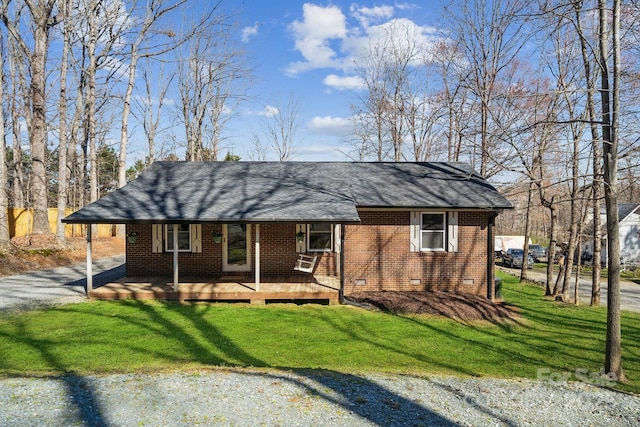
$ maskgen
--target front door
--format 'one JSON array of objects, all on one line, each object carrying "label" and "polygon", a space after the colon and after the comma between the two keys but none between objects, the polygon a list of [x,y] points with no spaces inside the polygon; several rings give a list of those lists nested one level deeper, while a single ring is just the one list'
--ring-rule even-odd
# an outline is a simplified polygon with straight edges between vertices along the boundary
[{"label": "front door", "polygon": [[242,272],[251,270],[251,226],[247,224],[223,224],[223,271],[232,272]]}]

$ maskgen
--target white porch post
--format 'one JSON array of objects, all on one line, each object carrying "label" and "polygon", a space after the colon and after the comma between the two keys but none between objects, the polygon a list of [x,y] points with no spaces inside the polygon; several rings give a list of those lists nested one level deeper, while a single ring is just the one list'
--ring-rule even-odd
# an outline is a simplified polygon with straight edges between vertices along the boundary
[{"label": "white porch post", "polygon": [[178,282],[179,278],[178,261],[178,224],[173,224],[173,283],[174,291],[178,293]]},{"label": "white porch post", "polygon": [[255,289],[257,293],[259,291],[260,281],[260,224],[256,224],[255,247]]},{"label": "white porch post", "polygon": [[86,290],[87,296],[92,291],[93,285],[92,260],[92,224],[87,224],[87,235],[86,237],[87,241],[86,254],[86,260],[87,282]]}]

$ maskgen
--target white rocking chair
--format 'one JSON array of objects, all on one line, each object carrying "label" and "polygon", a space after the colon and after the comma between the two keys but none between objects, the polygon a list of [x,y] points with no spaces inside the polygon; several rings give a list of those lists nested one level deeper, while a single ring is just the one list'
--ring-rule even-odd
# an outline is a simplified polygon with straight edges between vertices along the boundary
[{"label": "white rocking chair", "polygon": [[314,268],[317,260],[317,255],[311,256],[312,255],[299,254],[294,269],[295,270],[308,273],[313,273]]}]

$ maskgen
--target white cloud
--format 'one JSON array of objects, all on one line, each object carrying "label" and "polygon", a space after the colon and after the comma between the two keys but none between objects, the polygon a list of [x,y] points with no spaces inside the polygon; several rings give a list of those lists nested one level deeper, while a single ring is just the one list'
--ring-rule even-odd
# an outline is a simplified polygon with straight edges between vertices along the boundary
[{"label": "white cloud", "polygon": [[266,105],[263,110],[253,113],[254,114],[260,116],[271,117],[275,116],[279,113],[279,109],[276,107],[270,105]]},{"label": "white cloud", "polygon": [[357,90],[365,88],[365,82],[361,77],[355,76],[348,76],[342,77],[334,74],[330,74],[324,78],[323,83],[327,86],[340,90]]},{"label": "white cloud", "polygon": [[[151,99],[138,95],[133,95],[133,100],[135,100],[138,104],[148,106],[159,106],[159,98],[155,97]],[[175,105],[175,101],[173,98],[169,98],[165,97],[162,102],[164,106],[171,106]]]},{"label": "white cloud", "polygon": [[[295,49],[302,55],[302,60],[290,63],[286,71],[287,75],[294,76],[307,71],[323,68],[345,71],[352,69],[362,55],[366,55],[371,44],[392,36],[396,43],[403,43],[417,46],[419,50],[426,51],[425,47],[432,43],[437,36],[437,30],[433,27],[417,25],[412,19],[400,17],[394,18],[396,11],[408,11],[416,6],[404,3],[393,6],[386,5],[371,7],[362,6],[355,4],[350,7],[348,17],[337,5],[322,6],[306,2],[303,7],[303,18],[292,22],[289,27],[295,43]],[[338,79],[333,80],[338,88]]]},{"label": "white cloud", "polygon": [[339,7],[332,5],[324,7],[309,3],[305,3],[303,7],[303,21],[296,20],[290,25],[290,29],[293,34],[296,48],[306,61],[292,63],[287,70],[287,74],[294,75],[312,69],[326,67],[335,67],[340,63],[336,59],[337,52],[331,47],[331,41],[343,39],[347,34],[346,18]]},{"label": "white cloud", "polygon": [[344,161],[344,156],[337,146],[333,145],[318,143],[319,144],[307,145],[296,150],[296,160],[303,161]]},{"label": "white cloud", "polygon": [[[420,26],[410,19],[402,18],[398,18],[389,20],[378,25],[367,27],[365,36],[357,37],[352,37],[344,41],[343,50],[348,53],[350,59],[344,63],[352,65],[357,63],[359,58],[368,56],[371,47],[377,45],[387,45],[391,43],[398,48],[402,48],[411,49],[419,53],[426,54],[429,50],[429,46],[433,44],[438,38],[438,33],[436,28],[427,26]],[[421,61],[421,56],[416,54],[415,59],[416,64]]]},{"label": "white cloud", "polygon": [[242,33],[242,42],[247,43],[255,36],[258,34],[258,30],[261,24],[257,22],[251,27],[247,27],[243,28]]},{"label": "white cloud", "polygon": [[373,22],[379,22],[385,19],[391,18],[394,14],[394,7],[390,6],[376,6],[371,8],[359,5],[355,3],[351,5],[350,10],[351,14],[359,21],[361,26],[366,28]]},{"label": "white cloud", "polygon": [[308,126],[309,130],[315,133],[334,136],[346,136],[352,133],[353,129],[353,125],[351,119],[347,118],[333,117],[328,116],[322,117],[316,116],[309,122]]}]

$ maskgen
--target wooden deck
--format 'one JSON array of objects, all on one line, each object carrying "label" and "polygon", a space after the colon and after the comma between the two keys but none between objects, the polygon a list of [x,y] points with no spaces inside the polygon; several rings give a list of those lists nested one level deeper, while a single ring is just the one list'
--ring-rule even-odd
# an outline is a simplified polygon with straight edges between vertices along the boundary
[{"label": "wooden deck", "polygon": [[340,283],[339,278],[332,276],[295,276],[261,277],[258,291],[252,277],[237,277],[227,276],[216,278],[182,278],[178,284],[178,292],[173,291],[173,279],[169,277],[126,277],[94,289],[88,294],[89,299],[104,300],[135,299],[150,299],[188,301],[195,301],[246,302],[254,304],[262,304],[274,302],[299,302],[310,301],[337,304],[339,300],[339,291]]}]

